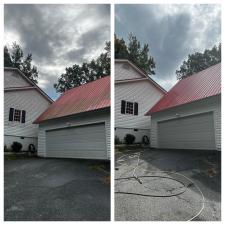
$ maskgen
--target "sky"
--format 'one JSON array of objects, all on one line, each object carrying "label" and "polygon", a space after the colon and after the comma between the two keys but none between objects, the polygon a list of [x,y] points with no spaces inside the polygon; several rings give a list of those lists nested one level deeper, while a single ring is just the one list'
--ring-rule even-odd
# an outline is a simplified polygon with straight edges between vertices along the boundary
[{"label": "sky", "polygon": [[188,55],[197,51],[202,52],[206,49],[211,49],[214,45],[218,45],[221,40],[221,10],[220,5],[178,5],[138,5],[130,4],[128,5],[115,5],[115,32],[118,37],[127,41],[128,34],[131,33],[136,36],[141,43],[148,43],[150,48],[150,54],[154,59],[156,63],[156,75],[150,76],[164,88],[168,91],[177,81],[175,71],[179,68],[183,61],[187,59]]},{"label": "sky", "polygon": [[9,5],[10,4],[4,6],[4,44],[10,47],[14,41],[22,47],[25,57],[28,53],[32,53],[33,59],[33,64],[37,66],[39,73],[38,84],[54,101],[59,95],[53,87],[60,75],[65,72],[66,67],[89,61],[94,58],[97,58],[100,53],[104,51],[105,42],[110,40],[110,5],[97,4],[89,5],[59,5],[49,4],[41,5],[17,4]]}]

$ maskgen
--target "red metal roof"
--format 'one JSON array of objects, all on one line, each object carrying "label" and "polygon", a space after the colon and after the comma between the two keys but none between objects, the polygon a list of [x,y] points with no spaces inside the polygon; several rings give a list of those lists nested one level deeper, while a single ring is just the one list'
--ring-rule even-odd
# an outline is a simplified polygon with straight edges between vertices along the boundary
[{"label": "red metal roof", "polygon": [[46,120],[67,116],[84,112],[91,111],[108,107],[110,107],[110,76],[106,76],[106,77],[93,81],[75,88],[71,89],[67,91],[61,96],[42,114],[40,116],[34,123],[39,123]]},{"label": "red metal roof", "polygon": [[219,63],[193,75],[179,81],[168,93],[164,95],[164,97],[155,104],[146,114],[147,115],[180,105],[188,103],[219,94],[221,93],[221,63]]}]

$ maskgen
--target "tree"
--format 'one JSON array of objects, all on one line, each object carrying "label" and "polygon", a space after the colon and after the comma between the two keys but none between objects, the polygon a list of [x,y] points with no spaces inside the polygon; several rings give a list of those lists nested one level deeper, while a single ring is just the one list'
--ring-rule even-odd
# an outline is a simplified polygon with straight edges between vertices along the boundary
[{"label": "tree", "polygon": [[66,67],[65,72],[59,77],[58,82],[54,84],[54,88],[55,88],[57,92],[62,93],[74,87],[76,87],[88,82],[93,81],[100,78],[105,76],[110,75],[110,42],[106,42],[105,49],[104,47],[105,52],[100,54],[100,55],[97,59],[93,59],[89,62],[85,62],[81,65],[76,64],[70,67]]},{"label": "tree", "polygon": [[12,67],[13,66],[10,54],[8,50],[7,46],[4,46],[4,67]]},{"label": "tree", "polygon": [[21,48],[15,41],[12,46],[12,52],[10,56],[10,54],[7,47],[5,45],[4,50],[4,66],[6,67],[10,67],[17,68],[22,72],[23,72],[26,77],[27,77],[32,81],[37,84],[38,75],[38,71],[36,66],[32,65],[32,54],[30,53],[29,52],[25,59],[24,56],[23,51]]},{"label": "tree", "polygon": [[21,70],[27,77],[35,83],[37,84],[38,73],[37,68],[36,66],[32,66],[31,64],[32,60],[32,54],[28,54],[24,61],[23,62]]},{"label": "tree", "polygon": [[23,61],[23,52],[20,46],[15,42],[14,41],[12,48],[12,55],[11,53],[12,63],[14,68],[19,68],[17,69],[21,70]]},{"label": "tree", "polygon": [[189,54],[188,57],[187,61],[183,61],[183,63],[180,67],[179,70],[176,70],[177,79],[180,80],[192,75],[193,74],[208,68],[209,67],[218,63],[221,62],[221,42],[218,46],[217,48],[216,44],[211,50],[207,49],[202,53],[198,52],[197,52],[193,54]]},{"label": "tree", "polygon": [[148,44],[141,45],[140,41],[138,41],[137,37],[130,33],[128,37],[128,43],[127,45],[123,38],[121,39],[117,38],[116,34],[114,39],[115,43],[115,58],[118,59],[127,59],[134,63],[135,65],[141,69],[146,73],[149,75],[154,75],[155,73],[154,68],[155,70],[155,63],[153,58],[149,53],[150,49]]},{"label": "tree", "polygon": [[115,51],[115,59],[126,59],[130,58],[128,57],[129,55],[126,44],[123,38],[121,39],[117,38],[116,34],[114,37]]}]

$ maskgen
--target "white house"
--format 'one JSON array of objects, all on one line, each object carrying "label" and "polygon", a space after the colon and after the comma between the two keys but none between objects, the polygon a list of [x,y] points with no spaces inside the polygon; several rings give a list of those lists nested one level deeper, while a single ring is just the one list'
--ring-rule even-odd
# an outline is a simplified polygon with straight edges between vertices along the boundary
[{"label": "white house", "polygon": [[169,149],[188,149],[211,150],[221,150],[221,64],[219,63],[191,76],[181,80],[158,102],[155,106],[151,108],[147,115],[151,115],[151,147]]},{"label": "white house", "polygon": [[38,129],[38,125],[34,124],[33,123],[42,112],[45,111],[52,102],[52,100],[35,84],[16,68],[4,68],[4,144],[8,147],[6,148],[11,148],[12,142],[20,142],[23,146],[22,150],[28,150],[29,144],[33,144],[37,147]]},{"label": "white house", "polygon": [[108,76],[72,89],[68,90],[51,105],[35,122],[39,124],[38,147],[38,155],[44,157],[75,158],[102,159],[110,159],[110,76]]},{"label": "white house", "polygon": [[150,136],[150,132],[151,122],[148,117],[145,116],[145,114],[149,108],[150,108],[163,97],[166,92],[163,88],[154,81],[141,70],[128,60],[120,60],[116,59],[115,62],[115,136],[119,138],[123,142],[126,134],[132,134],[136,137],[135,142],[142,142],[143,135]]}]

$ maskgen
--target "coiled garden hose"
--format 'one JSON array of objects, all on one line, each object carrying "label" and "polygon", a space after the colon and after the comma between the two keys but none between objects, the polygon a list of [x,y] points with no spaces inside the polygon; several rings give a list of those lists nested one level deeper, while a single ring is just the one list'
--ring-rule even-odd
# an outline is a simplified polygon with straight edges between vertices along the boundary
[{"label": "coiled garden hose", "polygon": [[147,171],[151,173],[156,173],[171,174],[180,176],[191,182],[187,185],[183,182],[179,180],[168,176],[160,175],[155,175],[137,176],[136,174],[136,170],[139,166],[141,152],[139,152],[137,153],[125,154],[117,159],[117,163],[121,165],[124,163],[121,163],[121,158],[127,156],[130,158],[138,157],[137,162],[137,163],[134,169],[133,170],[132,176],[126,177],[122,177],[114,179],[117,181],[122,180],[127,180],[134,179],[141,184],[143,184],[145,188],[149,188],[145,186],[141,178],[148,177],[155,177],[165,179],[170,179],[175,181],[183,185],[184,189],[176,193],[163,195],[147,194],[143,194],[131,192],[124,192],[118,191],[114,192],[117,194],[121,194],[136,195],[150,197],[163,197],[161,198],[177,196],[182,194],[187,191],[187,190],[190,186],[191,185],[189,184],[194,185],[201,195],[202,201],[202,206],[200,210],[194,216],[187,220],[187,221],[191,221],[198,217],[202,212],[205,206],[205,198],[201,190],[197,184],[189,178],[181,173],[168,171]]}]

